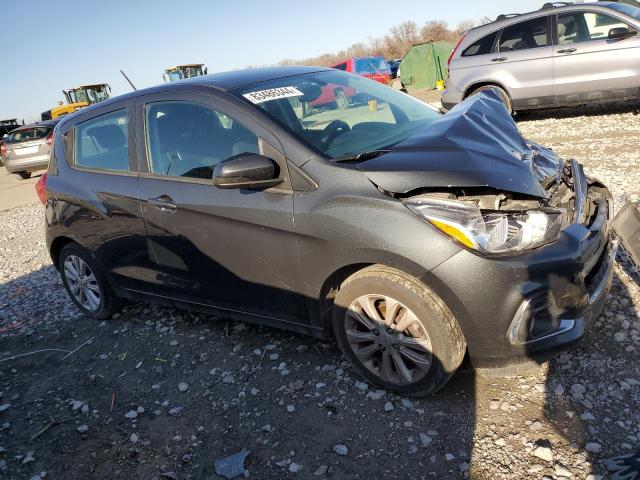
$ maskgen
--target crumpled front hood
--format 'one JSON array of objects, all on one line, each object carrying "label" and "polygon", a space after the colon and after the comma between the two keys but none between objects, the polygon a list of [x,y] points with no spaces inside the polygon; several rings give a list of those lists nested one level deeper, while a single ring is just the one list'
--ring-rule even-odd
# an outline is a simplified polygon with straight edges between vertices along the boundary
[{"label": "crumpled front hood", "polygon": [[547,197],[540,183],[549,178],[557,176],[563,167],[563,162],[553,151],[524,139],[496,91],[491,90],[473,96],[458,105],[423,131],[392,147],[388,154],[360,163],[358,167],[373,182],[386,191],[402,194],[420,188],[447,187],[487,187],[539,197]]}]

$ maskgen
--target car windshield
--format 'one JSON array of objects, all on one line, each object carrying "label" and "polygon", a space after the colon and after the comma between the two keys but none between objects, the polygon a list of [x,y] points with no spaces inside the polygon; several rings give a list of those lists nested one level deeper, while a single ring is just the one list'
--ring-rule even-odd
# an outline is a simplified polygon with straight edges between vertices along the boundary
[{"label": "car windshield", "polygon": [[9,144],[12,143],[17,143],[40,139],[46,136],[50,130],[48,127],[40,126],[36,126],[34,127],[26,128],[15,130],[9,134],[9,136],[5,139],[5,143]]},{"label": "car windshield", "polygon": [[276,79],[235,90],[234,94],[262,111],[305,143],[329,158],[336,159],[387,148],[408,138],[440,118],[441,114],[423,103],[405,94],[374,81],[355,75],[335,70],[312,73]]},{"label": "car windshield", "polygon": [[88,88],[87,91],[90,103],[96,103],[100,102],[109,98],[108,93],[106,87],[97,87],[95,88]]},{"label": "car windshield", "polygon": [[366,57],[355,59],[355,72],[359,74],[374,74],[378,73],[389,74],[390,70],[389,66],[385,60],[381,57]]},{"label": "car windshield", "polygon": [[632,17],[640,21],[640,8],[631,5],[620,3],[612,3],[607,6],[614,10]]}]

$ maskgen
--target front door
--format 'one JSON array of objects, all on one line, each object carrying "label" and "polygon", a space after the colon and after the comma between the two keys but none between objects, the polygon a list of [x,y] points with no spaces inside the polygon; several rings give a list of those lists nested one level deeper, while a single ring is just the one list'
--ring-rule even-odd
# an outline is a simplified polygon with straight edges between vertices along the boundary
[{"label": "front door", "polygon": [[141,174],[139,191],[148,238],[149,263],[152,274],[149,286],[155,294],[221,308],[304,323],[306,305],[303,298],[294,291],[299,286],[297,241],[294,230],[292,193],[282,190],[267,190],[219,189],[212,184],[212,175],[215,165],[235,155],[248,152],[272,156],[281,154],[267,144],[260,132],[240,122],[225,103],[206,95],[182,94],[183,99],[174,95],[169,99],[160,95],[149,97],[138,108],[144,128],[140,135],[146,139],[146,150],[138,153],[142,164],[146,164],[148,173]]},{"label": "front door", "polygon": [[557,16],[557,41],[554,47],[554,61],[555,93],[558,104],[565,105],[607,100],[631,98],[638,95],[640,87],[640,35],[625,39],[611,40],[607,36],[612,28],[633,28],[614,16],[589,11],[565,12]]}]

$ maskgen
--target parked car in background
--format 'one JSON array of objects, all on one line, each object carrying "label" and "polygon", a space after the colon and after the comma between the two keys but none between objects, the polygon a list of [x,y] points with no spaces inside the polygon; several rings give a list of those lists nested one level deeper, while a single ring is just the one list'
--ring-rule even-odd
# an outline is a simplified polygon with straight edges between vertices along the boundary
[{"label": "parked car in background", "polygon": [[10,131],[20,126],[16,119],[6,119],[4,120],[0,120],[0,166],[4,165],[4,161],[2,157],[2,144],[3,146],[5,136],[7,136]]},{"label": "parked car in background", "polygon": [[26,179],[30,178],[32,172],[45,169],[48,165],[53,137],[53,131],[55,126],[59,120],[57,119],[32,124],[20,127],[11,131],[5,139],[3,144],[0,149],[6,168],[8,172],[18,174],[21,178]]},{"label": "parked car in background", "polygon": [[[379,82],[388,85],[391,81],[391,70],[385,60],[381,57],[361,57],[359,58],[351,58],[333,66],[332,68],[356,74]],[[310,102],[303,103],[303,111],[305,115],[311,108],[336,105],[339,110],[347,110],[353,101],[356,94],[354,89],[340,85],[327,84],[322,86],[321,95],[317,98]],[[356,101],[365,102],[368,100],[365,96],[360,95]]]},{"label": "parked car in background", "polygon": [[[528,360],[539,361],[577,341],[601,309],[611,282],[616,247],[610,235],[610,193],[601,183],[586,177],[579,163],[562,161],[551,151],[524,139],[495,91],[475,96],[446,115],[411,97],[379,83],[341,71],[312,67],[276,67],[214,74],[134,92],[89,107],[62,120],[55,130],[55,153],[37,188],[45,207],[47,245],[70,298],[87,317],[106,319],[119,309],[120,298],[143,299],[271,325],[321,337],[334,337],[356,370],[371,383],[409,396],[425,395],[442,388],[468,353],[475,367],[497,367]],[[303,119],[296,105],[316,99],[328,83],[351,89],[375,102],[344,110],[335,107]]]},{"label": "parked car in background", "polygon": [[371,56],[367,57],[359,57],[347,59],[331,67],[333,68],[362,76],[379,82],[387,85],[390,84],[391,78],[391,71],[388,64],[383,57],[375,56]]},{"label": "parked car in background", "polygon": [[585,104],[596,102],[622,101],[640,98],[640,8],[618,2],[599,2],[568,4],[546,4],[541,10],[522,15],[501,15],[495,22],[472,29],[463,36],[449,59],[449,77],[442,98],[443,108],[449,109],[472,94],[491,88],[498,88],[508,109],[513,111]]}]

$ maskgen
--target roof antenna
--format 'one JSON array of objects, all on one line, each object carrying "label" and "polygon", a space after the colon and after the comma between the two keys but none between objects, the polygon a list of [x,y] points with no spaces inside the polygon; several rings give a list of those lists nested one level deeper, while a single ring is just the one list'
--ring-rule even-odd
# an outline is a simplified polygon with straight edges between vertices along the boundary
[{"label": "roof antenna", "polygon": [[123,70],[120,70],[120,72],[129,84],[133,90],[134,91],[138,90],[137,89],[128,77],[124,72]]}]

